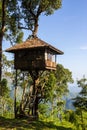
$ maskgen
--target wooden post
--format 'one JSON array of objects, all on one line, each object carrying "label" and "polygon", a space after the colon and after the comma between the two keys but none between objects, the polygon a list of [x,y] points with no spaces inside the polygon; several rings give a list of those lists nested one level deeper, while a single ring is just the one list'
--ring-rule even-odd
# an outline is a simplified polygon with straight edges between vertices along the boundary
[{"label": "wooden post", "polygon": [[14,97],[14,118],[17,118],[17,111],[16,102],[16,98],[17,86],[17,68],[16,71],[15,80],[15,84]]},{"label": "wooden post", "polygon": [[55,64],[57,61],[57,56],[55,54]]}]

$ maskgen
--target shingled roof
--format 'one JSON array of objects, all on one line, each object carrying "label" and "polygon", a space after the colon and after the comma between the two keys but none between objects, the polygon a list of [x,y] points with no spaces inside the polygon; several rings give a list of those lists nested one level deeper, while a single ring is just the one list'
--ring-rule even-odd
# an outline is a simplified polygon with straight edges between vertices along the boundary
[{"label": "shingled roof", "polygon": [[56,48],[42,40],[38,38],[30,38],[32,39],[28,39],[24,42],[23,43],[17,44],[7,49],[6,52],[10,52],[14,53],[19,50],[23,50],[37,48],[48,48],[52,50],[57,54],[62,54],[64,53],[60,50]]}]

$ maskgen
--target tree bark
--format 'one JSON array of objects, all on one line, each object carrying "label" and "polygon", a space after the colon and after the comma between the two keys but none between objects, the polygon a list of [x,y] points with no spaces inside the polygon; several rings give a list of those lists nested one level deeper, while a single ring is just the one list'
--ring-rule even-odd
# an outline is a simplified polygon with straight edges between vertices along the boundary
[{"label": "tree bark", "polygon": [[37,37],[38,27],[38,18],[35,19],[35,20],[33,33],[33,35],[32,33],[33,37]]},{"label": "tree bark", "polygon": [[16,101],[17,99],[16,98],[17,94],[16,96],[17,90],[17,69],[16,71],[15,80],[15,84],[14,97],[14,118],[17,118],[17,110]]},{"label": "tree bark", "polygon": [[32,92],[34,99],[34,103],[32,109],[32,116],[35,116],[33,117],[38,118],[38,102],[37,91],[37,87],[39,75],[39,71],[35,70],[36,71],[30,71],[30,74],[33,80],[33,94]]},{"label": "tree bark", "polygon": [[0,80],[1,82],[2,72],[2,62],[1,64],[2,60],[2,43],[5,29],[5,9],[6,7],[5,6],[6,0],[3,0],[2,3],[2,15],[1,22],[2,26],[1,24],[0,35]]},{"label": "tree bark", "polygon": [[24,85],[23,88],[24,86],[23,90],[22,99],[20,105],[20,114],[23,114],[24,112],[24,98],[26,87],[25,83]]},{"label": "tree bark", "polygon": [[37,119],[38,117],[38,97],[36,97],[35,104],[35,115]]},{"label": "tree bark", "polygon": [[2,46],[3,34],[4,33],[0,32],[0,80],[1,82],[2,72]]}]

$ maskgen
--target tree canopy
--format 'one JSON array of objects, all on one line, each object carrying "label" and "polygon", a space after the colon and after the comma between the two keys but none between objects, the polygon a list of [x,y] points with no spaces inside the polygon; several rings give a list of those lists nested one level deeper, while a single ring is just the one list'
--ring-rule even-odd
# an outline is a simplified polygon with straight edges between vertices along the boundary
[{"label": "tree canopy", "polygon": [[5,39],[10,41],[11,43],[12,44],[19,41],[19,38],[22,38],[23,34],[19,28],[18,30],[18,10],[17,12],[18,6],[18,1],[16,0],[0,0],[0,79],[1,81],[2,73],[2,62],[1,64],[2,56],[2,52],[3,38],[5,38]]},{"label": "tree canopy", "polygon": [[73,103],[76,108],[76,109],[78,113],[81,117],[81,122],[82,130],[86,130],[85,123],[84,124],[84,119],[83,112],[86,112],[87,110],[87,80],[84,75],[83,78],[77,81],[78,88],[79,87],[81,87],[81,91],[80,92],[77,96],[78,97],[74,98],[74,102]]},{"label": "tree canopy", "polygon": [[54,13],[54,11],[60,8],[62,4],[62,0],[53,0],[55,1],[49,0],[26,0],[28,1],[24,0],[19,0],[19,13],[20,11],[19,16],[19,28],[31,30],[32,31],[32,35],[35,36],[37,35],[38,28],[39,24],[38,26],[39,17],[42,13],[46,15],[50,15]]},{"label": "tree canopy", "polygon": [[74,105],[75,107],[80,109],[81,110],[85,110],[86,112],[87,108],[87,80],[84,76],[83,78],[77,81],[78,88],[79,87],[81,87],[81,90],[78,96],[74,99],[75,101],[74,100]]}]

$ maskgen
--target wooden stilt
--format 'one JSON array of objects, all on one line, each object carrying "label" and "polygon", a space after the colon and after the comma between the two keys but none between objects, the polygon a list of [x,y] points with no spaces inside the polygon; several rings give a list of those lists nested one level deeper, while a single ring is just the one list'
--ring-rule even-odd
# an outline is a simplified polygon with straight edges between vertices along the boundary
[{"label": "wooden stilt", "polygon": [[16,98],[17,86],[17,68],[16,71],[15,79],[15,83],[14,96],[14,118],[17,118],[17,111],[16,102]]}]

